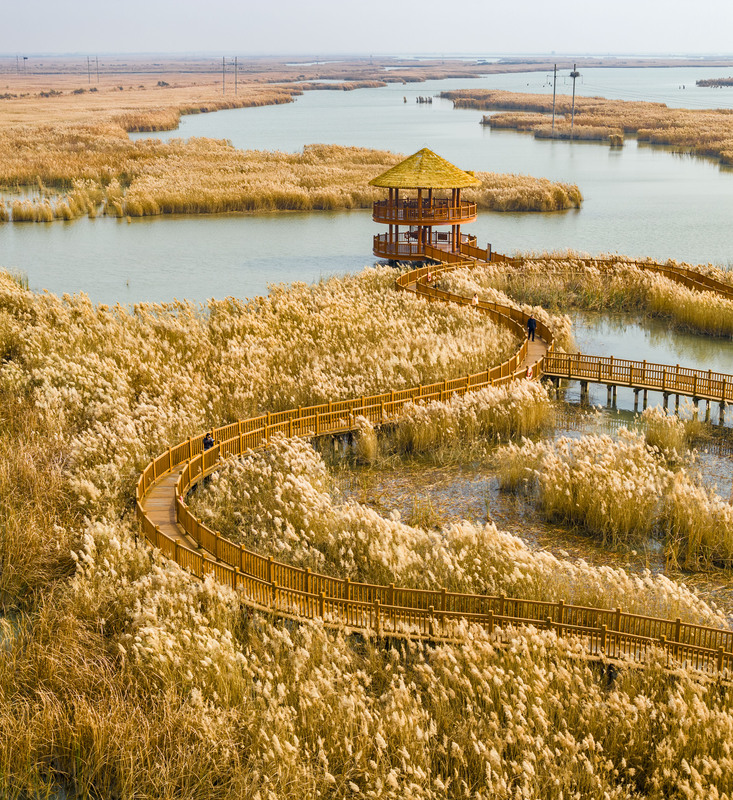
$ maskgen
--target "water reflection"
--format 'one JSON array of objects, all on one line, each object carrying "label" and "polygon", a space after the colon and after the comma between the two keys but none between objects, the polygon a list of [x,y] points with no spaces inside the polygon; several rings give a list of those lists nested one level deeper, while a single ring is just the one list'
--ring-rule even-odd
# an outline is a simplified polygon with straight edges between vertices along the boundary
[{"label": "water reflection", "polygon": [[[679,364],[687,367],[733,374],[733,340],[726,338],[716,338],[674,329],[665,320],[626,314],[573,311],[570,315],[573,321],[573,331],[578,350],[583,353],[674,365]],[[634,390],[618,387],[617,404],[620,409],[632,410],[634,406]],[[605,405],[607,401],[607,391],[606,386],[591,384],[589,388],[591,405]],[[580,399],[579,383],[571,383],[564,398],[570,402],[577,403]],[[649,391],[649,403],[653,405],[662,403],[662,393]]]}]

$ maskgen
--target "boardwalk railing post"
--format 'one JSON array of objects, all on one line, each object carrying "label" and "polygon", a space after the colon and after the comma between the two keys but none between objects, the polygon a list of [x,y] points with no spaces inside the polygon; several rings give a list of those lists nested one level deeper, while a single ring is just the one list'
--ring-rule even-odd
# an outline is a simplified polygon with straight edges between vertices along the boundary
[{"label": "boardwalk railing post", "polygon": [[325,595],[322,590],[319,594],[319,609],[318,613],[321,620],[325,620]]},{"label": "boardwalk railing post", "polygon": [[607,645],[607,625],[602,625],[600,631],[600,648],[601,652],[605,653]]},{"label": "boardwalk railing post", "polygon": [[428,631],[430,638],[435,638],[434,615],[434,607],[431,605],[428,610],[429,612]]},{"label": "boardwalk railing post", "polygon": [[381,626],[380,603],[379,599],[375,599],[373,604],[374,608],[374,613],[375,619],[374,628],[376,632],[378,638],[381,638],[382,633]]},{"label": "boardwalk railing post", "polygon": [[717,656],[716,665],[718,673],[722,673],[723,669],[724,648],[720,645],[717,650]]}]

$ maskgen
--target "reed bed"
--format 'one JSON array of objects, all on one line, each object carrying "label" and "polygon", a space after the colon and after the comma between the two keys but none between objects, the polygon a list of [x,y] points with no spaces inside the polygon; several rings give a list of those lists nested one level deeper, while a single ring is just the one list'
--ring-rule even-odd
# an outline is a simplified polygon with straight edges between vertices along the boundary
[{"label": "reed bed", "polygon": [[675,480],[666,500],[664,514],[661,524],[667,544],[667,551],[670,561],[681,568],[692,571],[723,566],[730,568],[733,564],[733,507],[714,492],[702,486],[696,485],[681,475]]},{"label": "reed bed", "polygon": [[[514,263],[495,264],[465,272],[455,272],[446,278],[445,285],[461,291],[476,292],[490,301],[507,302],[501,298],[510,297],[523,308],[531,307],[535,314],[545,315],[544,322],[550,318],[542,308],[554,310],[573,308],[595,311],[613,311],[634,312],[665,319],[676,328],[722,337],[733,336],[733,303],[711,292],[698,292],[671,281],[662,275],[645,270],[623,256],[607,256],[598,260],[578,254],[568,253],[535,257],[529,255]],[[731,274],[715,267],[701,265],[693,268],[730,284]],[[557,318],[549,323],[559,332],[565,328],[565,322]]]},{"label": "reed bed", "polygon": [[533,442],[526,439],[521,445],[510,444],[498,451],[496,461],[501,486],[505,491],[523,492],[534,498],[545,517],[576,526],[614,547],[643,545],[651,536],[663,537],[668,561],[676,567],[692,570],[733,567],[733,507],[714,492],[700,485],[680,464],[688,460],[685,451],[690,432],[683,422],[671,420],[664,411],[648,409],[643,416],[647,429],[644,435],[621,428],[618,441],[606,435],[587,435],[579,439],[562,438],[554,442]]},{"label": "reed bed", "polygon": [[541,433],[550,423],[552,414],[549,398],[545,389],[534,381],[517,381],[505,387],[490,387],[461,396],[457,395],[444,402],[434,401],[425,405],[409,405],[404,408],[395,425],[395,442],[397,451],[402,454],[421,453],[442,448],[460,446],[481,439],[494,442]]},{"label": "reed bed", "polygon": [[[0,182],[9,188],[42,185],[43,191],[36,197],[12,201],[10,218],[15,222],[72,219],[85,214],[137,217],[176,213],[188,214],[288,210],[326,210],[370,207],[383,193],[367,184],[371,178],[397,163],[401,157],[385,151],[324,145],[308,145],[298,155],[266,151],[240,151],[225,141],[201,138],[164,143],[153,140],[130,141],[122,130],[75,127],[47,132],[44,149],[30,144],[38,135],[32,128],[0,133]],[[547,211],[579,206],[582,199],[578,187],[529,177],[479,173],[483,183],[472,199],[483,207],[496,210]],[[138,121],[136,127],[153,123]]]},{"label": "reed bed", "polygon": [[696,81],[696,85],[702,87],[711,87],[715,88],[733,86],[733,77],[728,77],[726,78],[702,79]]},{"label": "reed bed", "polygon": [[[676,151],[719,159],[724,164],[733,164],[733,112],[723,109],[694,110],[670,108],[661,103],[613,100],[595,97],[576,97],[574,125],[577,138],[584,138],[583,131],[586,127],[594,132],[590,139],[598,138],[604,129],[609,136],[634,135],[639,141],[668,146]],[[455,108],[473,108],[483,110],[505,110],[510,113],[497,113],[485,118],[485,123],[492,127],[539,132],[540,137],[545,138],[552,108],[552,97],[547,95],[491,90],[457,90],[441,92],[441,97],[453,100]],[[560,94],[556,99],[556,120],[563,132],[569,125],[573,98]]]},{"label": "reed bed", "polygon": [[[185,302],[124,308],[92,305],[87,298],[34,294],[9,274],[0,275],[0,726],[0,794],[12,800],[30,797],[249,797],[270,800],[324,797],[514,798],[518,789],[528,798],[647,795],[654,798],[732,792],[728,743],[733,735],[733,710],[729,696],[682,673],[673,679],[657,667],[621,673],[611,693],[578,653],[578,644],[531,630],[506,633],[507,643],[471,629],[461,645],[379,647],[310,625],[280,625],[242,608],[236,595],[212,580],[199,582],[138,540],[129,522],[132,492],[140,467],[169,444],[224,419],[458,374],[500,359],[518,343],[503,338],[477,314],[390,291],[394,271],[369,269],[359,276],[273,289],[267,299],[210,301],[204,309]],[[436,585],[615,606],[722,626],[724,617],[689,590],[660,576],[635,576],[537,552],[492,526],[457,525],[430,532],[334,499],[324,467],[305,442],[281,441],[269,452],[227,465],[198,497],[266,550],[355,575],[391,576],[410,585]]]},{"label": "reed bed", "polygon": [[522,175],[479,172],[475,174],[482,182],[481,188],[465,190],[465,200],[477,203],[479,207],[494,211],[507,212],[547,212],[579,208],[583,200],[581,192],[576,184],[568,184],[547,179]]},{"label": "reed bed", "polygon": [[[224,140],[201,139],[162,141],[150,139],[131,141],[127,132],[171,130],[177,127],[182,115],[290,102],[308,88],[350,89],[374,83],[349,71],[344,83],[330,84],[305,83],[265,84],[246,78],[237,96],[223,96],[210,85],[154,87],[141,84],[137,89],[106,85],[96,93],[76,94],[67,88],[42,99],[38,93],[13,99],[0,122],[0,192],[6,195],[0,221],[41,222],[102,214],[133,217],[174,213],[209,213],[366,208],[383,195],[367,182],[396,163],[400,156],[388,152],[313,144],[301,154],[240,151]],[[525,211],[545,211],[577,207],[582,199],[577,187],[524,176],[509,176],[484,173],[475,200],[485,209]],[[41,184],[43,191],[19,200],[10,196],[19,188],[34,188]]]},{"label": "reed bed", "polygon": [[647,444],[654,448],[658,449],[668,463],[677,464],[687,459],[689,446],[693,439],[700,434],[701,424],[696,420],[684,420],[669,411],[657,406],[646,408],[642,413],[641,418],[644,434]]},{"label": "reed bed", "polygon": [[649,537],[660,514],[661,500],[674,475],[662,465],[658,456],[647,444],[644,436],[621,429],[618,441],[607,435],[587,435],[579,439],[561,438],[554,442],[534,442],[526,440],[520,445],[511,444],[500,450],[496,456],[501,488],[508,490],[536,491],[540,508],[548,519],[578,525],[614,546],[624,543],[637,543]]}]

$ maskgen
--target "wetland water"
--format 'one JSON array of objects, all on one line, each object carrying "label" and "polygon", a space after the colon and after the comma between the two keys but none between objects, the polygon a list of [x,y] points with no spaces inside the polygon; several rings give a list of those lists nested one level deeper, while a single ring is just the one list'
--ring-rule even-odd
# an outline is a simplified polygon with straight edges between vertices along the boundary
[{"label": "wetland water", "polygon": [[[501,252],[567,249],[728,264],[733,261],[733,171],[722,170],[718,164],[627,141],[621,150],[595,143],[536,141],[529,135],[480,127],[481,112],[453,109],[451,102],[435,98],[432,104],[415,104],[415,98],[454,88],[499,88],[549,92],[545,73],[522,73],[471,79],[428,82],[349,91],[311,91],[287,105],[233,110],[185,117],[177,131],[135,136],[229,138],[236,147],[294,151],[309,143],[323,142],[383,148],[408,154],[426,145],[466,169],[529,174],[579,184],[585,198],[582,209],[548,214],[482,213],[469,230]],[[358,270],[372,262],[371,237],[378,229],[367,210],[335,213],[289,213],[254,217],[245,215],[136,219],[129,223],[108,219],[0,226],[0,265],[28,273],[31,287],[60,293],[84,291],[97,302],[165,301],[175,296],[200,301],[212,296],[263,294],[269,282],[316,279],[322,275]],[[700,68],[586,70],[577,92],[629,99],[667,100],[668,104],[733,107],[733,89],[695,89],[694,79],[717,76],[718,69]]]}]

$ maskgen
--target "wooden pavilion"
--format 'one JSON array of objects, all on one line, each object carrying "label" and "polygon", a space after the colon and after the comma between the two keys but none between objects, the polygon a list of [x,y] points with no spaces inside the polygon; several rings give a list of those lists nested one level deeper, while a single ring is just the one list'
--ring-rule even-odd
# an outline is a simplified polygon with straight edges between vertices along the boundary
[{"label": "wooden pavilion", "polygon": [[[424,148],[371,181],[370,185],[389,189],[388,200],[375,202],[373,208],[373,221],[389,225],[388,233],[374,236],[373,252],[377,256],[393,260],[418,261],[433,258],[439,259],[446,253],[476,255],[476,238],[461,234],[461,224],[475,221],[477,214],[477,204],[461,200],[461,189],[480,185],[480,181],[471,173],[463,171],[427,148]],[[433,227],[449,225],[450,231],[434,231]]]}]

